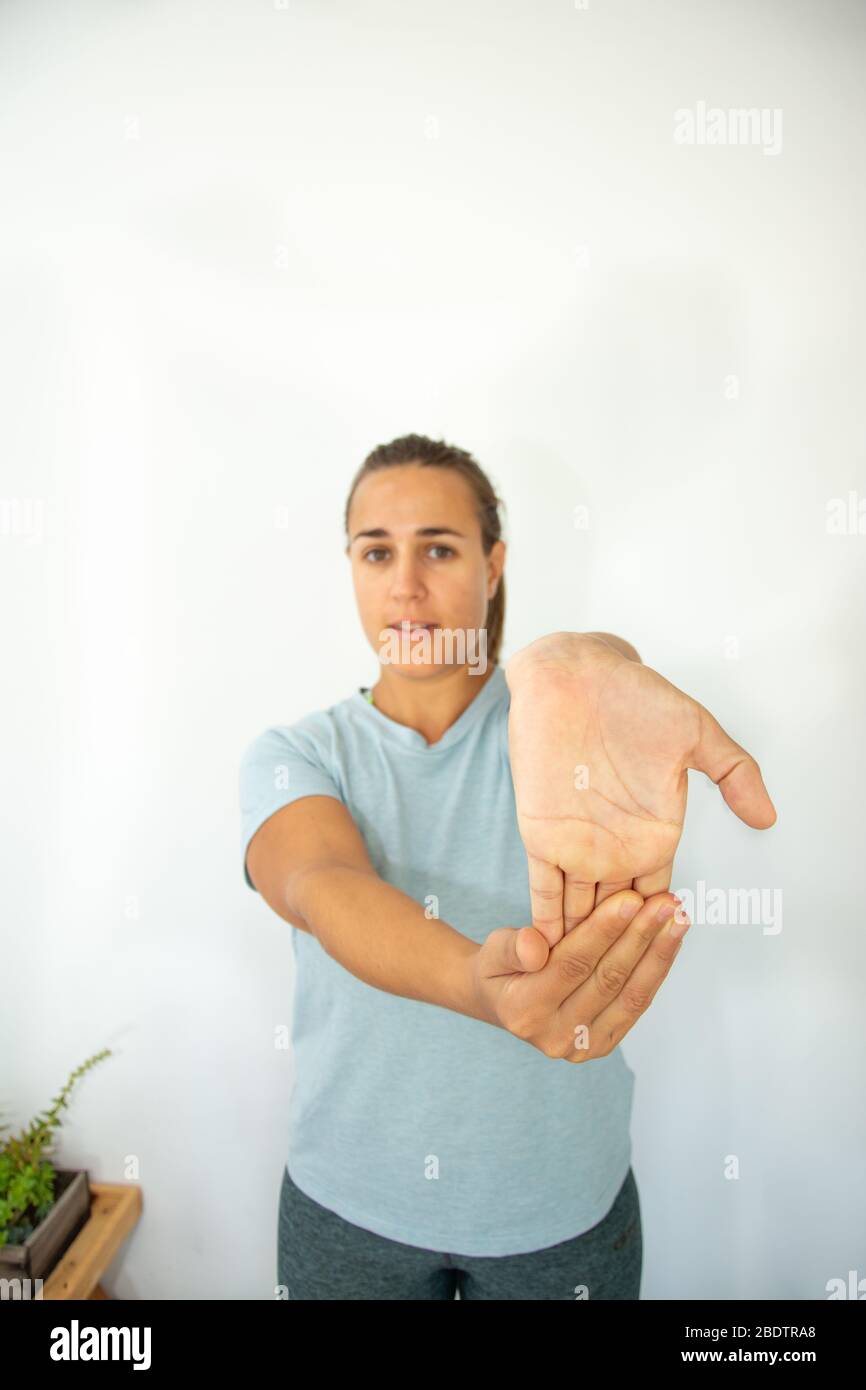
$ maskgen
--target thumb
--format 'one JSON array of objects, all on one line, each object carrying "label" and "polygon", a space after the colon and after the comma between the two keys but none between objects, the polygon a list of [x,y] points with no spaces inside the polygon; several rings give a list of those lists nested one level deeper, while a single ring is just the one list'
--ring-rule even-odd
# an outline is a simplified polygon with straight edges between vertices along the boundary
[{"label": "thumb", "polygon": [[489,977],[539,971],[546,965],[550,951],[548,943],[539,931],[532,927],[517,928],[498,928],[490,933],[484,943],[484,976]]},{"label": "thumb", "polygon": [[775,823],[777,815],[764,783],[758,764],[747,751],[731,739],[710,712],[700,705],[699,736],[686,765],[706,774],[719,788],[728,806],[740,819],[753,828],[767,829]]}]

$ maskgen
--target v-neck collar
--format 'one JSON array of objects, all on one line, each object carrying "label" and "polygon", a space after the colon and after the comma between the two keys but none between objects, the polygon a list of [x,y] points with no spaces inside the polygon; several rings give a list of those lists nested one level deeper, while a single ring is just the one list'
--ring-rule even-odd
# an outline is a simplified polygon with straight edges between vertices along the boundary
[{"label": "v-neck collar", "polygon": [[478,693],[437,742],[430,744],[418,730],[399,723],[386,715],[368,700],[366,687],[358,688],[353,698],[360,715],[375,724],[383,737],[407,750],[431,755],[446,751],[465,736],[492,706],[508,692],[503,669],[498,663]]}]

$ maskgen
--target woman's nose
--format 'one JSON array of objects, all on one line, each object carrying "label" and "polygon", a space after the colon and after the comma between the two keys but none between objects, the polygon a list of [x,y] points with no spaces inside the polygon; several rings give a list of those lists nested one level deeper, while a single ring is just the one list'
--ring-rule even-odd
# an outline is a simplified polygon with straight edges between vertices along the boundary
[{"label": "woman's nose", "polygon": [[418,564],[412,558],[407,559],[398,559],[392,573],[392,596],[398,599],[416,595],[423,590],[423,582]]}]

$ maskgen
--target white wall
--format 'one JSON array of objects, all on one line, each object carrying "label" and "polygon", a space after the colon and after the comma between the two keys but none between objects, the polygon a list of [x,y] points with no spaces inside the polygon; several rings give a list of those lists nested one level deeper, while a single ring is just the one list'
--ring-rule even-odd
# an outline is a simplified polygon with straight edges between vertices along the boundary
[{"label": "white wall", "polygon": [[[116,1053],[80,1082],[62,1132],[61,1161],[121,1181],[137,1158],[146,1214],[105,1283],[118,1297],[270,1298],[275,1280],[275,1226],[292,1061],[272,1046],[274,1026],[288,1020],[292,968],[288,928],[242,883],[235,773],[242,746],[265,726],[335,702],[376,675],[355,614],[340,525],[348,479],[371,446],[413,429],[474,450],[508,502],[508,653],[546,630],[598,628],[626,635],[648,663],[703,702],[759,760],[780,818],[766,834],[745,828],[697,773],[673,886],[781,888],[784,930],[696,924],[662,993],[624,1045],[638,1076],[632,1137],[644,1219],[644,1298],[824,1298],[827,1279],[865,1269],[862,971],[863,602],[866,535],[827,532],[828,499],[864,496],[863,9],[857,4],[756,3],[485,0],[110,5],[6,2],[0,20],[3,213],[0,460],[3,633],[3,1007],[0,1106],[17,1126],[48,1103],[72,1069],[105,1045]],[[697,105],[781,109],[783,148],[676,144],[674,112]]]}]

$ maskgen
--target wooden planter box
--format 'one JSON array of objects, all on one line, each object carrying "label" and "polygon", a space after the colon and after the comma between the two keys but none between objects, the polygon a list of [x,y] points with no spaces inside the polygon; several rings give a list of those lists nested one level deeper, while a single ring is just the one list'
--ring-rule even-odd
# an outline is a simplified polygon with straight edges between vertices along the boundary
[{"label": "wooden planter box", "polygon": [[91,1205],[91,1196],[87,1170],[73,1170],[57,1169],[55,1181],[55,1201],[50,1210],[24,1243],[0,1248],[0,1277],[8,1279],[44,1279],[70,1245],[89,1218]]}]

